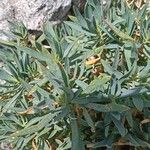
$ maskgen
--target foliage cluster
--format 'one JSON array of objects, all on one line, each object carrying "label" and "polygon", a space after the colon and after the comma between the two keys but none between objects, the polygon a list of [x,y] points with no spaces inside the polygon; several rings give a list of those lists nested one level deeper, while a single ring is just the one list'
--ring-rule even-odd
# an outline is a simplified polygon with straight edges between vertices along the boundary
[{"label": "foliage cluster", "polygon": [[150,147],[150,128],[149,124],[150,120],[150,59],[150,15],[145,5],[138,10],[133,7],[128,7],[123,0],[111,1],[104,5],[98,0],[89,0],[85,6],[83,14],[80,13],[77,8],[74,8],[74,16],[69,16],[69,20],[57,26],[52,26],[49,22],[44,26],[42,35],[37,37],[29,35],[28,31],[22,23],[12,23],[11,30],[15,37],[14,41],[4,41],[0,40],[0,58],[3,62],[3,66],[0,70],[0,79],[4,82],[0,86],[0,141],[5,141],[13,144],[14,150],[27,150],[31,149],[36,150],[66,150],[70,149],[75,150],[95,149],[99,150],[104,149],[110,150],[120,149],[126,146],[127,149],[141,149],[148,150]]}]

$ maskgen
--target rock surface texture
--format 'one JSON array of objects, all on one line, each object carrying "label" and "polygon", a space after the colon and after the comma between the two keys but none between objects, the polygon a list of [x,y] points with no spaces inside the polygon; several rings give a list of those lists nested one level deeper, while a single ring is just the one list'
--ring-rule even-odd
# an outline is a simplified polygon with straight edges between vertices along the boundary
[{"label": "rock surface texture", "polygon": [[[41,29],[44,22],[48,20],[52,21],[53,23],[57,23],[61,21],[67,14],[71,7],[71,4],[72,0],[1,0],[0,7],[0,30],[8,30],[9,28],[8,20],[12,21],[13,20],[21,20],[26,25],[28,29],[35,30],[39,30]],[[2,38],[2,37],[0,34],[0,38]]]}]

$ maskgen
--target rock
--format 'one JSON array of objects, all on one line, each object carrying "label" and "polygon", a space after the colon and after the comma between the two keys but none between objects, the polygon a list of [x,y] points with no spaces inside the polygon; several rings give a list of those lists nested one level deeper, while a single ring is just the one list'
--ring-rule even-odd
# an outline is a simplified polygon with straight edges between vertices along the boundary
[{"label": "rock", "polygon": [[17,20],[23,21],[23,22],[27,27],[28,29],[33,30],[41,30],[42,27],[44,22],[45,22],[48,20],[52,21],[53,23],[57,23],[59,22],[65,17],[71,6],[71,1],[73,0],[1,0],[0,7],[0,29],[1,33],[0,38],[3,38],[4,40],[5,34],[4,36],[3,30],[8,30],[9,28],[8,20],[12,21]]}]

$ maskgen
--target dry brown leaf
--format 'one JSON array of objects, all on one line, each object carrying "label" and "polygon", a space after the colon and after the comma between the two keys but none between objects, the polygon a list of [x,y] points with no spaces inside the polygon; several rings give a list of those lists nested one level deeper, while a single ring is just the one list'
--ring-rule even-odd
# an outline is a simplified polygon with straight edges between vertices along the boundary
[{"label": "dry brown leaf", "polygon": [[134,2],[134,0],[126,0],[126,3],[129,8],[130,8],[130,7]]},{"label": "dry brown leaf", "polygon": [[136,7],[139,8],[142,6],[142,1],[144,0],[136,0],[135,3]]},{"label": "dry brown leaf", "polygon": [[55,150],[51,147],[54,147],[52,146],[51,145],[47,139],[46,142],[49,148],[49,150]]},{"label": "dry brown leaf", "polygon": [[85,64],[88,65],[93,65],[99,62],[100,58],[98,55],[95,55],[90,57],[86,60]]},{"label": "dry brown leaf", "polygon": [[142,125],[146,123],[150,123],[150,118],[146,118],[148,119],[145,119],[139,123]]},{"label": "dry brown leaf", "polygon": [[21,112],[16,112],[20,115],[25,115],[34,114],[34,111],[32,107],[26,110]]},{"label": "dry brown leaf", "polygon": [[35,139],[33,139],[32,142],[32,150],[38,150],[38,147],[35,141]]}]

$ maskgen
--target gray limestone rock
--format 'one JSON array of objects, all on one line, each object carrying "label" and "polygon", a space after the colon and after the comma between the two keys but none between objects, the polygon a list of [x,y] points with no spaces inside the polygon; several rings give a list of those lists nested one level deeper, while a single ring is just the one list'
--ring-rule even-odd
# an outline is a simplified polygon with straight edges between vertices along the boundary
[{"label": "gray limestone rock", "polygon": [[71,6],[71,1],[73,0],[1,0],[0,7],[0,32],[1,30],[0,38],[5,38],[5,36],[3,32],[4,30],[8,30],[9,28],[8,20],[12,21],[13,20],[18,20],[23,21],[23,22],[27,27],[28,29],[33,30],[41,30],[42,27],[44,22],[45,22],[48,20],[52,21],[53,23],[57,23],[59,22],[65,17]]}]

